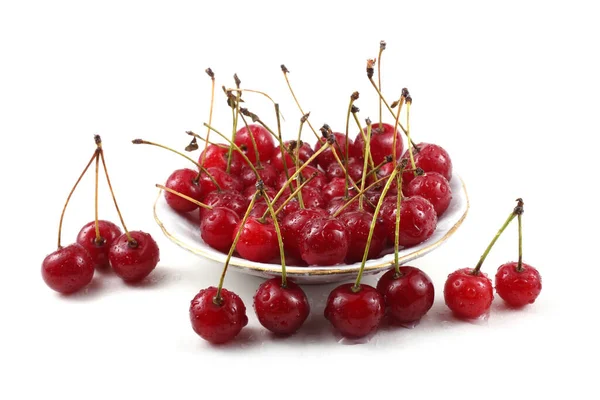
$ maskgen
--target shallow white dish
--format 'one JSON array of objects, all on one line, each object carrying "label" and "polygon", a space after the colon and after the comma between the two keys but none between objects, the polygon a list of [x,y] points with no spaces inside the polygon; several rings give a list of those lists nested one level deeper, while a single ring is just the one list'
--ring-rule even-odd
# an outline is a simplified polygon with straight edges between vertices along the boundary
[{"label": "shallow white dish", "polygon": [[[193,212],[186,215],[176,213],[167,205],[161,189],[154,204],[154,217],[157,223],[168,238],[181,247],[193,253],[217,262],[223,265],[228,256],[210,247],[203,242],[200,235],[198,212]],[[433,235],[426,241],[418,245],[399,251],[399,263],[403,264],[420,257],[435,249],[448,239],[460,226],[467,214],[469,207],[469,201],[464,183],[460,177],[454,174],[450,183],[453,196],[450,206],[438,221],[437,228]],[[355,277],[360,267],[360,263],[342,264],[330,266],[287,266],[287,275],[298,283],[327,283],[347,280]],[[281,265],[260,263],[249,261],[242,258],[233,256],[229,265],[231,270],[236,270],[253,275],[269,278],[281,275]],[[366,262],[364,274],[372,274],[380,272],[389,268],[393,262],[395,256],[391,253],[376,259],[371,259]]]}]

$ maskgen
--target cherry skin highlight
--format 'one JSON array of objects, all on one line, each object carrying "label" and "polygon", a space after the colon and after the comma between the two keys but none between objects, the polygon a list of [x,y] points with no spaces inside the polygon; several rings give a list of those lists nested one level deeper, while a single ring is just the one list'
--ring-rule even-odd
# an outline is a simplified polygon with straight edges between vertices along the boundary
[{"label": "cherry skin highlight", "polygon": [[428,275],[421,270],[417,268],[409,266],[400,266],[400,276],[397,276],[395,269],[391,269],[382,275],[377,284],[377,290],[384,296],[387,313],[392,321],[399,323],[412,323],[418,321],[429,311],[433,304],[435,294],[432,282]]},{"label": "cherry skin highlight", "polygon": [[147,276],[154,270],[160,259],[159,249],[156,243],[150,234],[140,231],[129,231],[130,234],[137,243],[135,247],[130,245],[126,234],[122,235],[114,241],[113,245],[110,247],[108,257],[111,265],[116,274],[126,282],[131,283],[139,282]]},{"label": "cherry skin highlight", "polygon": [[250,124],[248,127],[250,131],[244,126],[236,132],[234,143],[243,150],[246,156],[253,164],[256,163],[256,154],[252,140],[251,135],[254,137],[254,141],[258,150],[260,161],[268,161],[272,156],[275,149],[274,144],[274,140],[270,132],[260,125],[254,124]]},{"label": "cherry skin highlight", "polygon": [[324,316],[333,326],[337,330],[344,336],[350,338],[359,338],[364,337],[377,329],[380,324],[385,312],[385,302],[383,296],[373,287],[362,283],[359,291],[355,293],[352,289],[355,284],[349,283],[336,287],[330,294],[327,300]]},{"label": "cherry skin highlight", "polygon": [[[437,216],[432,204],[421,196],[405,197],[401,204],[401,208],[399,240],[399,244],[404,247],[410,247],[421,243],[429,238],[434,232],[437,225]],[[388,239],[390,243],[394,243],[395,239],[396,213],[396,199],[389,197],[385,199],[380,211],[380,214],[386,223],[388,228]]]},{"label": "cherry skin highlight", "polygon": [[222,207],[215,207],[209,210],[204,210],[202,218],[200,222],[200,230],[201,236],[204,242],[216,250],[226,253],[228,252],[233,243],[233,233],[240,222],[240,217],[236,212],[228,208]]},{"label": "cherry skin highlight", "polygon": [[109,221],[99,220],[98,223],[101,239],[100,243],[96,241],[95,221],[92,221],[83,226],[77,236],[76,242],[85,248],[94,261],[95,268],[105,268],[109,266],[108,255],[109,249],[112,244],[122,233],[120,228],[115,224]]},{"label": "cherry skin highlight", "polygon": [[288,279],[286,287],[282,287],[281,278],[272,278],[262,283],[259,287],[254,297],[254,301],[253,305],[259,321],[266,329],[278,335],[290,335],[296,332],[302,325],[310,313],[310,306],[305,293],[298,285]]},{"label": "cherry skin highlight", "polygon": [[541,292],[542,286],[542,279],[540,274],[537,269],[526,263],[522,263],[522,270],[518,271],[518,262],[510,262],[500,266],[495,276],[495,283],[496,291],[501,298],[510,306],[515,307],[522,307],[528,304],[533,304]]},{"label": "cherry skin highlight", "polygon": [[230,341],[236,337],[242,329],[248,322],[245,305],[239,296],[223,287],[221,294],[222,301],[220,305],[215,304],[214,300],[217,293],[217,287],[209,287],[200,291],[193,299],[190,304],[189,315],[193,330],[201,337],[211,343],[216,344],[222,344]]},{"label": "cherry skin highlight", "polygon": [[[200,182],[196,180],[199,172],[187,168],[174,171],[169,177],[164,186],[173,190],[199,201],[202,199],[202,188]],[[172,193],[165,191],[164,194],[167,204],[174,210],[181,213],[191,212],[199,207],[190,201]]]},{"label": "cherry skin highlight", "polygon": [[52,289],[63,294],[70,294],[78,291],[90,283],[94,274],[94,260],[83,246],[76,243],[61,248],[50,254],[43,260],[41,271],[44,282]]},{"label": "cherry skin highlight", "polygon": [[441,174],[434,172],[428,172],[421,175],[417,176],[406,185],[404,185],[403,191],[406,196],[419,196],[429,201],[433,206],[438,217],[442,215],[447,210],[452,198],[452,193],[449,182]]},{"label": "cherry skin highlight", "polygon": [[472,268],[465,268],[456,271],[450,274],[447,279],[444,288],[444,293],[445,303],[456,316],[460,318],[473,319],[477,318],[485,314],[490,309],[493,299],[493,292],[492,283],[486,274],[480,272],[476,275],[472,275]]},{"label": "cherry skin highlight", "polygon": [[267,218],[263,224],[258,217],[249,217],[246,221],[243,227],[239,223],[233,233],[232,238],[236,237],[238,229],[242,230],[237,244],[236,249],[240,256],[247,260],[266,263],[270,262],[275,258],[279,256],[279,250],[275,227],[272,221]]},{"label": "cherry skin highlight", "polygon": [[299,243],[301,258],[310,265],[316,265],[329,266],[338,264],[343,262],[347,254],[349,246],[349,235],[346,226],[339,220],[332,218],[322,218],[324,217],[311,220],[306,223],[300,234]]}]

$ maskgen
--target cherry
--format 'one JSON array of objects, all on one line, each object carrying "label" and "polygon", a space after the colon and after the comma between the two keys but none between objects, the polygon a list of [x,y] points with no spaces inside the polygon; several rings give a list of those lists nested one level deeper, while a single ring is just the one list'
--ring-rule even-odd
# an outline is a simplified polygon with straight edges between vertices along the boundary
[{"label": "cherry", "polygon": [[[183,169],[179,169],[173,172],[166,181],[165,186],[192,198],[199,201],[202,199],[202,188],[197,179],[198,175],[198,172],[187,168]],[[165,199],[168,205],[174,210],[178,212],[184,213],[192,211],[198,208],[197,205],[181,197],[165,191]]]},{"label": "cherry", "polygon": [[[263,163],[260,167],[256,167],[261,179],[265,185],[270,186],[276,186],[278,183],[280,174],[275,167],[267,163]],[[256,174],[250,167],[245,165],[242,169],[240,175],[240,179],[244,187],[253,189],[257,181]]]},{"label": "cherry", "polygon": [[321,217],[313,219],[307,222],[303,228],[299,240],[299,246],[301,257],[304,261],[310,265],[335,265],[343,262],[347,254],[349,246],[349,234],[344,224],[337,219]]},{"label": "cherry", "polygon": [[[246,199],[246,203],[247,203],[255,196],[256,190],[254,187],[249,187],[244,188],[243,195],[244,195]],[[275,197],[278,193],[274,189],[270,187],[265,185],[263,190],[268,194],[271,199]],[[264,201],[261,197],[258,202]]]},{"label": "cherry", "polygon": [[[199,157],[198,162],[200,165],[207,169],[213,168],[217,168],[223,171],[227,171],[227,163],[229,151],[229,146],[223,145],[209,144],[202,152]],[[233,175],[237,175],[241,172],[244,162],[240,154],[234,151],[232,154],[229,172]]]},{"label": "cherry", "polygon": [[[344,178],[333,178],[328,184],[323,187],[321,191],[322,195],[324,201],[328,204],[335,198],[342,198],[345,194],[345,190],[346,186]],[[352,196],[356,194],[356,192],[353,188],[349,190],[349,196]]]},{"label": "cherry", "polygon": [[436,172],[428,172],[415,177],[403,188],[405,196],[419,196],[429,201],[433,206],[438,217],[442,215],[447,210],[452,198],[452,192],[449,183],[445,177]]},{"label": "cherry", "polygon": [[240,217],[238,213],[228,208],[216,206],[211,209],[204,210],[202,218],[200,222],[200,231],[203,241],[214,249],[224,252],[228,251],[233,243],[233,235],[236,228],[240,221]]},{"label": "cherry", "polygon": [[[230,190],[224,190],[220,191],[213,191],[204,196],[203,202],[207,205],[214,208],[219,207],[227,208],[233,211],[241,218],[244,214],[248,206],[249,200],[242,194],[236,191]],[[201,221],[205,216],[205,212],[209,211],[204,208],[200,208],[200,217]]]},{"label": "cherry", "polygon": [[[308,143],[303,143],[299,150],[299,160],[303,163],[309,159],[314,153],[314,152]],[[280,171],[284,171],[284,169],[281,152],[276,150],[271,158],[270,162],[276,169]],[[288,169],[294,166],[294,161],[290,155],[286,151],[285,156],[286,164]],[[286,141],[283,146],[287,149],[292,148],[292,142],[295,148],[295,141]]]},{"label": "cherry", "polygon": [[100,234],[100,240],[97,240],[95,228],[95,221],[92,221],[83,226],[77,236],[76,242],[85,248],[94,261],[95,268],[104,268],[109,266],[108,255],[109,248],[116,239],[122,234],[121,230],[118,226],[111,222],[103,220],[98,220],[98,226]]},{"label": "cherry", "polygon": [[116,274],[125,281],[131,283],[139,282],[147,276],[154,270],[160,259],[159,249],[156,243],[150,234],[140,231],[129,231],[131,238],[125,233],[115,240],[109,250],[108,257],[111,265]]},{"label": "cherry", "polygon": [[431,280],[428,275],[421,270],[417,268],[409,266],[402,266],[397,270],[391,269],[382,275],[377,284],[377,290],[384,296],[387,312],[392,320],[398,323],[410,323],[418,321],[429,311],[433,304],[434,300],[434,287]]},{"label": "cherry", "polygon": [[65,247],[62,247],[45,257],[42,263],[42,277],[45,283],[52,289],[63,294],[71,294],[81,289],[90,283],[94,274],[94,261],[86,249],[79,244],[75,243]]},{"label": "cherry", "polygon": [[354,338],[359,338],[364,337],[377,329],[384,315],[385,309],[385,302],[383,297],[374,287],[364,284],[360,285],[360,289],[356,292],[353,283],[348,283],[336,287],[328,296],[324,313],[325,318],[345,337]]},{"label": "cherry", "polygon": [[302,196],[304,204],[306,208],[323,208],[327,205],[319,189],[307,185],[307,186],[301,189]]},{"label": "cherry", "polygon": [[[394,134],[396,137],[396,154],[402,154],[403,148],[403,143],[402,138],[399,132],[394,130],[394,126],[386,123],[376,123],[372,125],[371,131],[370,150],[373,159],[373,163],[376,165],[384,161],[388,155],[392,154],[393,148]],[[364,153],[365,142],[362,133],[359,133],[354,142],[355,152]],[[363,130],[365,137],[367,133],[367,128],[364,128]]]},{"label": "cherry", "polygon": [[243,190],[243,186],[240,180],[234,176],[227,173],[221,169],[212,167],[207,169],[208,174],[204,172],[199,173],[200,179],[199,183],[202,187],[202,192],[204,197],[211,192],[219,189],[236,191],[240,192]]},{"label": "cherry", "polygon": [[[405,197],[401,204],[401,216],[399,242],[400,246],[409,247],[421,243],[429,238],[434,233],[437,223],[437,216],[432,204],[421,196]],[[396,200],[392,198],[388,198],[391,200],[384,200],[381,212],[382,218],[387,222],[388,228],[388,240],[392,243],[395,239],[395,222],[397,209]]]},{"label": "cherry", "polygon": [[[435,144],[424,143],[420,143],[416,145],[419,150],[413,153],[415,164],[414,168],[419,167],[425,172],[435,172],[439,173],[449,181],[452,179],[452,162],[447,151],[440,146]],[[403,178],[404,183],[407,184],[415,177],[413,172],[409,171],[405,171]],[[402,157],[403,159],[409,159],[409,151],[408,149]]]},{"label": "cherry", "polygon": [[509,262],[500,266],[495,276],[495,287],[498,294],[507,304],[513,307],[522,307],[528,304],[533,304],[541,292],[542,286],[542,281],[541,276],[537,269],[525,263],[521,263],[520,270],[518,262]]},{"label": "cherry", "polygon": [[269,131],[260,125],[254,124],[248,125],[249,131],[246,126],[245,126],[238,130],[235,135],[234,143],[242,149],[244,153],[252,163],[256,163],[256,154],[251,136],[252,135],[259,155],[260,161],[268,161],[272,156],[275,149],[274,139]]},{"label": "cherry", "polygon": [[281,222],[281,227],[284,245],[285,253],[291,257],[298,259],[302,258],[301,257],[299,243],[300,245],[301,232],[305,225],[311,220],[319,218],[326,217],[327,213],[321,209],[300,209],[284,216]]},{"label": "cherry", "polygon": [[[355,182],[360,180],[363,174],[363,162],[357,158],[352,157],[348,159],[348,173],[350,178]],[[329,180],[336,178],[341,178],[345,179],[344,169],[339,163],[336,162],[329,164],[326,170],[326,175]]]},{"label": "cherry", "polygon": [[310,306],[305,293],[299,286],[288,279],[284,287],[280,278],[272,278],[262,283],[256,292],[253,305],[259,321],[266,329],[278,335],[288,335],[292,334],[298,330],[307,318],[310,312]]},{"label": "cherry", "polygon": [[[335,138],[334,142],[332,146],[335,150],[338,157],[342,160],[346,157],[346,138],[344,134],[336,132],[330,133]],[[336,159],[331,150],[333,149],[329,148],[326,150],[317,157],[317,163],[325,172],[329,165],[333,163],[337,163]],[[315,152],[319,150],[327,140],[324,136],[315,144]],[[347,139],[350,141],[349,146],[352,147],[352,143],[351,139]]]},{"label": "cherry", "polygon": [[268,205],[263,201],[258,202],[258,200],[255,205],[250,212],[249,217],[254,217],[258,219],[262,218],[262,216],[268,213]]},{"label": "cherry", "polygon": [[[319,189],[323,188],[328,182],[327,177],[323,173],[323,172],[309,165],[306,165],[299,174],[306,180],[312,178],[308,185],[309,186]],[[279,178],[279,182],[278,187],[281,188],[288,185],[286,185],[288,179],[286,178],[285,174],[281,174]],[[296,167],[288,168],[288,176],[293,176],[296,171]],[[297,184],[295,180],[291,182],[294,188]],[[325,149],[324,153],[327,151]]]},{"label": "cherry", "polygon": [[[332,215],[336,215],[345,213],[353,211],[360,211],[360,206],[359,201],[355,200],[350,203],[340,212],[338,211],[347,204],[349,200],[342,197],[336,197],[331,199],[325,208],[328,213]],[[373,212],[374,210],[368,201],[363,203],[363,209],[368,212]]]},{"label": "cherry", "polygon": [[[213,344],[222,344],[234,339],[248,322],[245,305],[239,296],[234,293],[224,288],[219,290],[212,286],[202,290],[192,299],[189,310],[190,319],[193,329],[199,336]],[[217,297],[221,300],[216,301]]]},{"label": "cherry", "polygon": [[267,263],[273,260],[279,253],[275,228],[272,220],[268,219],[264,219],[257,217],[249,217],[243,226],[240,222],[234,231],[234,237],[240,229],[241,233],[236,248],[240,256],[247,260],[251,261]]},{"label": "cherry", "polygon": [[[367,244],[371,224],[374,215],[365,211],[357,210],[343,213],[339,216],[339,220],[345,224],[349,235],[349,245],[346,257],[346,262],[350,263],[354,263],[362,260]],[[375,226],[370,243],[367,258],[371,259],[377,257],[385,247],[387,231],[386,227],[382,219],[378,219]]]}]

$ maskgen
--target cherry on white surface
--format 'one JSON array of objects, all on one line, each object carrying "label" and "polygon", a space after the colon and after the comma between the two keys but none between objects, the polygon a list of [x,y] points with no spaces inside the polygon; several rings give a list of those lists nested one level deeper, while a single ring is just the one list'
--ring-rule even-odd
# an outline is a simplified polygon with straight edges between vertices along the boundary
[{"label": "cherry on white surface", "polygon": [[[344,2],[243,2],[25,1],[0,3],[0,145],[2,249],[0,364],[0,399],[192,398],[223,397],[297,398],[311,396],[383,396],[435,398],[536,398],[552,395],[584,398],[599,391],[592,364],[600,355],[597,338],[598,232],[597,187],[600,92],[597,15],[591,2]],[[381,38],[388,42],[382,61],[383,92],[391,101],[406,86],[412,94],[411,131],[415,140],[442,144],[467,185],[471,206],[466,222],[448,243],[414,263],[431,277],[436,289],[435,305],[415,329],[382,329],[365,344],[341,346],[321,313],[332,285],[304,287],[314,308],[300,333],[288,339],[273,339],[258,323],[252,309],[252,296],[262,279],[231,273],[224,284],[244,299],[250,321],[236,341],[225,347],[212,347],[193,333],[188,318],[189,302],[201,288],[217,284],[220,271],[164,239],[151,214],[157,183],[163,183],[173,170],[190,165],[177,156],[157,149],[132,146],[130,140],[139,137],[183,149],[189,140],[186,129],[203,133],[208,116],[210,81],[203,70],[211,66],[218,80],[214,126],[230,131],[230,114],[219,86],[233,86],[233,73],[238,73],[244,87],[265,91],[280,102],[286,138],[295,136],[300,114],[289,95],[279,65],[285,63],[294,89],[315,127],[328,123],[334,130],[343,131],[350,93],[358,89],[360,117],[378,121],[378,98],[365,76],[365,60],[376,56]],[[41,260],[55,249],[57,223],[66,195],[94,149],[93,134],[102,135],[108,167],[128,228],[150,232],[160,245],[161,263],[142,285],[128,286],[115,276],[97,274],[88,290],[66,299],[45,287],[40,275]],[[443,303],[442,289],[446,275],[457,269],[474,265],[519,196],[524,198],[524,260],[540,270],[544,287],[535,304],[518,311],[507,309],[496,295],[487,324],[455,321]],[[65,219],[64,244],[74,241],[78,230],[93,218],[93,177],[88,175],[75,195]],[[509,227],[485,262],[482,270],[492,276],[500,264],[517,258],[517,224]],[[259,95],[245,94],[248,108],[274,126],[272,105]],[[105,183],[101,184],[100,217],[118,223]],[[374,284],[376,277],[367,277],[365,283]]]}]

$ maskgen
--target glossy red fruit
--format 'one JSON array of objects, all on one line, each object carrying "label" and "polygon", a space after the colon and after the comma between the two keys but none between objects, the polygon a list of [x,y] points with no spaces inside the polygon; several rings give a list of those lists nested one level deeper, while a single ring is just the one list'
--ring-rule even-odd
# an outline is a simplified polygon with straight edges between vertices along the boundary
[{"label": "glossy red fruit", "polygon": [[327,204],[324,199],[319,189],[312,187],[304,186],[301,191],[304,204],[306,208],[324,208]]},{"label": "glossy red fruit", "polygon": [[349,234],[344,223],[334,218],[329,217],[325,218],[310,219],[305,225],[300,233],[299,246],[301,257],[307,264],[311,265],[330,266],[343,263],[348,251],[349,245]]},{"label": "glossy red fruit", "polygon": [[189,312],[191,324],[194,331],[201,337],[211,343],[216,344],[222,344],[234,339],[248,322],[245,305],[239,296],[234,293],[223,288],[221,292],[222,301],[220,305],[215,304],[214,300],[217,293],[217,287],[209,287],[200,291],[191,302]]},{"label": "glossy red fruit", "polygon": [[[243,186],[240,180],[236,177],[218,168],[208,168],[207,170],[223,191],[224,190],[230,190],[240,192],[243,190]],[[211,192],[217,190],[217,187],[206,173],[201,173],[199,182],[202,188],[202,195],[203,199]]]},{"label": "glossy red fruit", "polygon": [[[347,263],[353,263],[362,261],[367,244],[367,242],[373,217],[373,214],[361,210],[353,211],[341,214],[338,219],[346,225],[349,236],[349,245],[346,260]],[[368,259],[376,258],[382,251],[385,247],[387,231],[386,226],[383,220],[379,218],[375,225],[368,253]]]},{"label": "glossy red fruit", "polygon": [[[204,157],[204,149],[200,155],[198,161],[200,165],[207,169],[212,168],[217,168],[223,171],[226,171],[229,151],[229,146],[223,145],[218,145],[208,144],[206,151],[206,156],[203,163],[202,161]],[[241,172],[242,166],[246,163],[242,157],[235,149],[232,153],[230,169],[230,173],[233,175],[237,175]]]},{"label": "glossy red fruit", "polygon": [[[348,174],[351,179],[355,182],[359,181],[362,176],[364,166],[362,160],[353,157],[348,159]],[[336,178],[345,178],[344,168],[337,162],[329,164],[326,171],[326,175],[329,180]],[[344,161],[343,159],[340,160]]]},{"label": "glossy red fruit", "polygon": [[[380,164],[388,155],[392,155],[393,151],[393,147],[394,133],[396,136],[396,155],[399,158],[403,150],[403,142],[401,134],[398,131],[394,132],[394,126],[386,123],[381,124],[373,122],[371,130],[370,151],[373,158],[374,165]],[[362,134],[358,134],[354,142],[355,152],[364,153],[365,142]],[[363,128],[365,138],[367,134],[367,127]]]},{"label": "glossy red fruit", "polygon": [[[185,168],[174,171],[169,177],[164,185],[168,188],[183,194],[198,201],[202,201],[202,188],[199,180],[197,181],[198,172],[190,169]],[[198,208],[197,205],[179,196],[166,191],[164,193],[167,204],[175,211],[183,213],[192,211]]]},{"label": "glossy red fruit", "polygon": [[[440,146],[435,144],[424,143],[420,143],[416,145],[420,150],[418,153],[413,151],[413,155],[416,167],[422,168],[424,172],[436,172],[442,174],[449,182],[452,177],[452,162],[447,151]],[[406,170],[403,175],[403,184],[409,183],[414,177],[414,173]],[[402,157],[403,158],[408,160],[407,168],[412,168],[409,156],[408,149]]]},{"label": "glossy red fruit", "polygon": [[100,243],[96,241],[95,221],[92,221],[83,226],[77,236],[76,242],[85,248],[94,261],[95,268],[104,268],[109,266],[108,255],[109,248],[112,244],[122,233],[120,228],[115,224],[109,221],[99,220],[98,223],[101,239]]},{"label": "glossy red fruit", "polygon": [[222,207],[216,207],[204,211],[203,216],[200,222],[200,231],[202,239],[205,243],[213,248],[222,252],[227,253],[233,243],[233,233],[240,221],[239,215],[234,211],[228,208]]},{"label": "glossy red fruit", "polygon": [[[314,153],[314,152],[308,143],[303,143],[299,151],[299,164],[301,165],[311,157]],[[280,171],[284,171],[284,167],[281,154],[280,148],[276,147],[271,158],[270,162],[276,169]],[[295,164],[291,157],[287,152],[285,155],[286,165],[288,169],[296,165]],[[290,148],[291,143],[294,142],[294,146],[296,141],[287,141],[283,143],[286,148]],[[313,166],[317,164],[313,161]]]},{"label": "glossy red fruit", "polygon": [[285,215],[282,220],[280,226],[286,255],[297,259],[301,259],[299,244],[302,230],[306,224],[311,220],[320,218],[327,217],[327,213],[321,209],[298,209],[298,210]]},{"label": "glossy red fruit", "polygon": [[383,296],[385,300],[386,308],[388,314],[393,321],[399,323],[412,323],[421,319],[431,308],[433,304],[435,295],[433,284],[429,276],[419,269],[411,266],[400,266],[400,275],[397,277],[395,269],[391,269],[381,276],[377,284],[377,289]]},{"label": "glossy red fruit", "polygon": [[94,261],[86,249],[76,243],[59,249],[45,257],[42,263],[41,271],[44,282],[52,289],[63,294],[71,294],[81,289],[90,283],[94,274]]},{"label": "glossy red fruit", "polygon": [[234,231],[233,236],[237,235],[237,230],[242,229],[236,249],[240,256],[247,260],[266,263],[270,262],[279,256],[279,250],[275,227],[271,219],[267,218],[265,222],[261,222],[259,217],[249,217],[246,221],[243,227],[239,223]]},{"label": "glossy red fruit", "polygon": [[261,218],[266,212],[266,215],[270,215],[267,204],[264,200],[256,201],[249,215],[250,217]]},{"label": "glossy red fruit", "polygon": [[[269,164],[265,163],[260,167],[256,167],[257,171],[259,174],[264,185],[272,187],[277,186],[280,175],[280,172],[274,167]],[[240,179],[242,183],[245,188],[252,187],[255,191],[255,187],[257,180],[256,175],[252,169],[248,166],[244,166],[240,174]]]},{"label": "glossy red fruit", "polygon": [[310,313],[310,306],[306,295],[302,289],[292,281],[288,280],[286,287],[282,287],[281,282],[281,278],[272,278],[262,283],[259,287],[254,297],[254,301],[253,305],[259,322],[268,330],[278,335],[289,335],[295,333],[302,325]]},{"label": "glossy red fruit", "polygon": [[[336,159],[332,152],[331,148],[334,147],[337,155],[341,161],[346,157],[346,138],[344,134],[335,132],[337,133],[333,133],[335,140],[331,147],[323,151],[316,159],[318,165],[325,171],[326,171],[329,165],[333,163],[337,163]],[[324,144],[328,141],[322,137],[315,145],[314,149],[316,153]],[[349,142],[348,147],[348,153],[350,153],[353,146],[352,139],[348,138]]]},{"label": "glossy red fruit", "polygon": [[130,245],[126,233],[116,239],[110,248],[108,256],[111,265],[116,274],[126,282],[131,283],[139,282],[147,276],[154,270],[160,259],[160,254],[158,246],[150,234],[140,231],[129,231],[131,237],[136,241],[137,245],[135,246]]},{"label": "glossy red fruit", "polygon": [[[256,192],[256,188],[254,187],[248,187],[244,189],[243,194],[246,199],[247,204],[251,201],[254,196]],[[272,199],[277,195],[277,191],[269,186],[265,186],[264,191],[266,192],[270,199]],[[264,201],[264,197],[260,197],[256,200],[259,201]],[[284,190],[284,195],[281,197],[284,197],[286,193]]]},{"label": "glossy red fruit", "polygon": [[[208,194],[204,198],[204,203],[212,207],[221,207],[228,208],[236,213],[241,219],[245,213],[249,203],[249,200],[242,194],[236,191],[228,190],[224,190],[222,191],[214,191]],[[204,218],[207,209],[200,207],[200,219]]]},{"label": "glossy red fruit", "polygon": [[510,262],[500,266],[495,276],[495,283],[496,291],[501,298],[509,305],[513,307],[522,307],[528,304],[533,304],[541,292],[542,286],[542,279],[538,270],[530,265],[522,262],[522,269],[519,271],[517,262]]},{"label": "glossy red fruit", "polygon": [[385,304],[383,296],[373,287],[365,284],[360,284],[360,290],[356,293],[351,289],[355,284],[348,283],[336,287],[330,294],[327,300],[324,315],[327,320],[344,336],[350,338],[359,338],[364,337],[377,329],[380,324],[385,312]]},{"label": "glossy red fruit", "polygon": [[236,132],[234,143],[243,150],[247,157],[253,164],[256,163],[256,153],[254,149],[252,139],[250,135],[254,136],[254,141],[258,150],[260,160],[266,162],[272,157],[274,150],[274,140],[270,132],[266,130],[263,126],[255,124],[248,125],[250,131],[244,126]]},{"label": "glossy red fruit", "polygon": [[[404,247],[410,247],[421,243],[429,238],[435,231],[437,224],[437,215],[431,203],[425,199],[419,196],[405,197],[402,201],[401,208],[399,240],[399,244]],[[388,240],[393,244],[395,240],[396,212],[396,199],[392,197],[388,197],[384,201],[380,210],[380,214],[386,223],[388,231]]]},{"label": "glossy red fruit", "polygon": [[444,296],[446,304],[457,317],[471,319],[477,318],[485,314],[490,309],[493,299],[493,292],[492,283],[485,273],[479,272],[473,276],[473,269],[469,268],[465,268],[456,271],[450,274],[447,279],[444,288]]},{"label": "glossy red fruit", "polygon": [[[341,197],[340,198],[344,196],[345,192],[345,187],[346,187],[344,178],[333,178],[330,182],[321,189],[322,197],[327,205],[333,198]],[[357,193],[352,189],[349,192],[349,196],[351,197]]]},{"label": "glossy red fruit", "polygon": [[[323,172],[311,166],[306,166],[300,173],[305,180],[310,178],[313,174],[317,175],[304,187],[314,187],[319,189],[325,186],[328,182],[327,178]],[[278,188],[281,188],[287,181],[286,175],[282,173],[279,178]],[[288,170],[288,176],[291,177],[295,172],[297,168],[293,167]],[[291,185],[295,188],[297,187],[297,181],[295,178]]]},{"label": "glossy red fruit", "polygon": [[452,192],[449,183],[445,177],[438,173],[434,172],[428,172],[413,179],[406,185],[404,185],[403,192],[406,196],[419,196],[424,198],[432,204],[438,217],[442,215],[447,209],[452,199]]},{"label": "glossy red fruit", "polygon": [[[336,197],[331,199],[325,208],[330,215],[334,214],[348,202],[348,199],[341,197]],[[360,206],[359,199],[354,200],[347,206],[342,210],[341,214],[353,211],[357,211],[360,210]],[[375,210],[365,198],[363,201],[363,210],[371,213]]]}]

